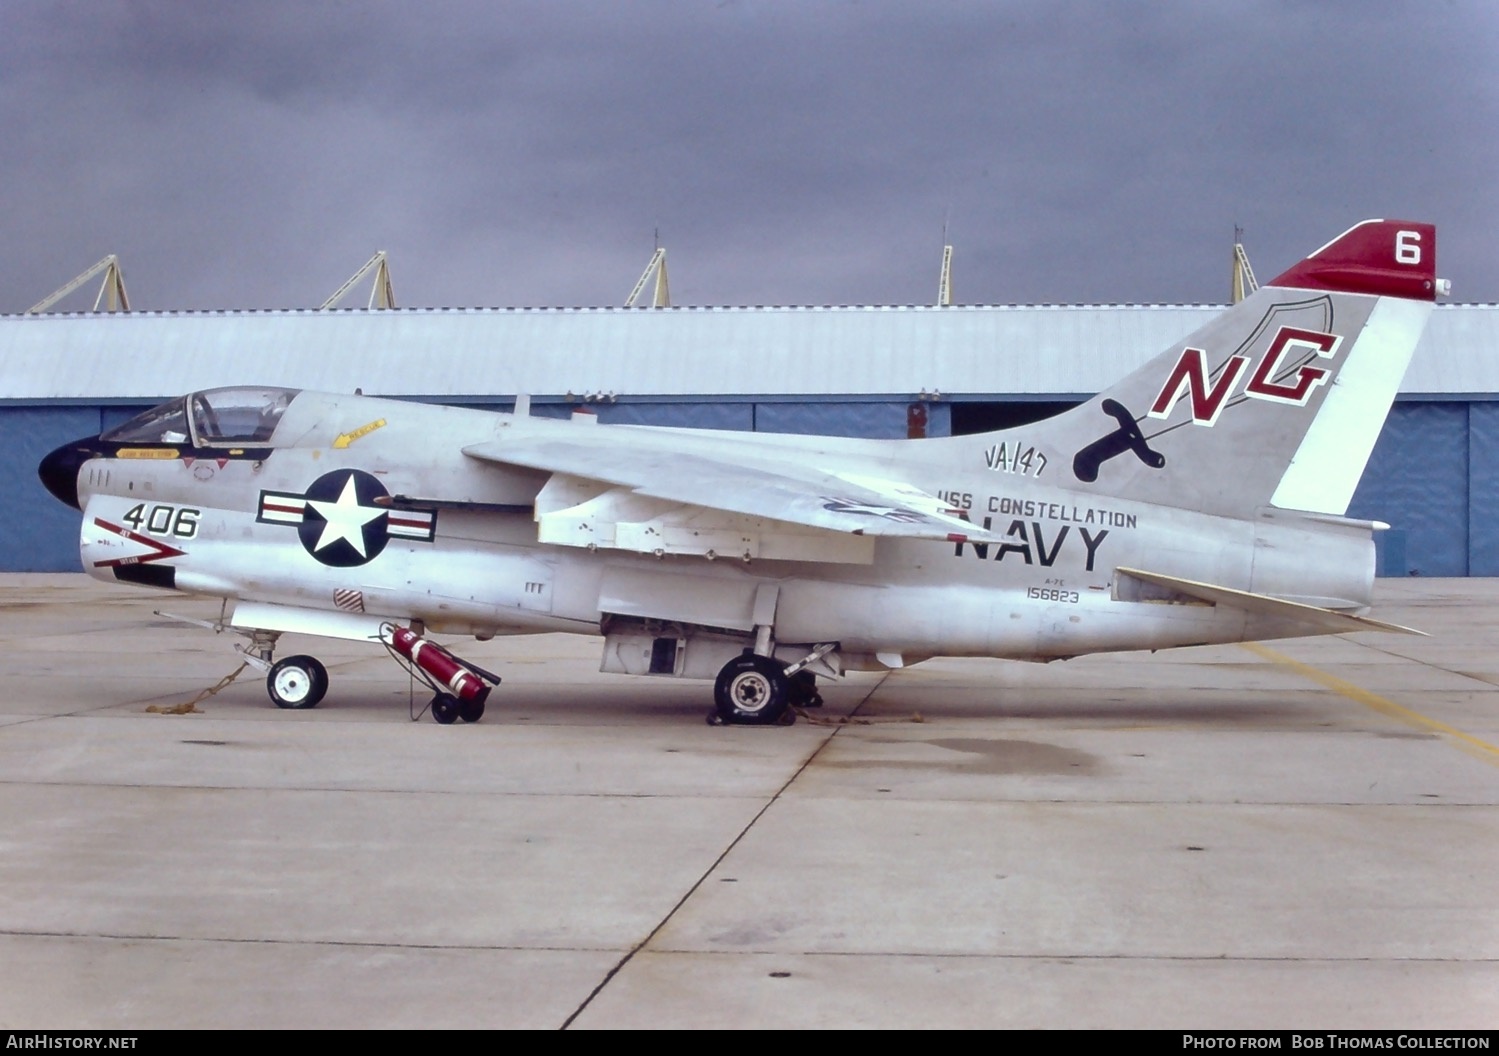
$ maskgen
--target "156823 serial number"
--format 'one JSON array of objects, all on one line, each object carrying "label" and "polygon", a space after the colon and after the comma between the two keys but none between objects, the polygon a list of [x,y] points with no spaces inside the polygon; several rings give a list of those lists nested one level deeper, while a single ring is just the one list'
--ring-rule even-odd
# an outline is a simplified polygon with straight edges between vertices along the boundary
[{"label": "156823 serial number", "polygon": [[1029,587],[1026,594],[1029,599],[1072,604],[1079,603],[1080,597],[1078,592],[1045,587]]}]

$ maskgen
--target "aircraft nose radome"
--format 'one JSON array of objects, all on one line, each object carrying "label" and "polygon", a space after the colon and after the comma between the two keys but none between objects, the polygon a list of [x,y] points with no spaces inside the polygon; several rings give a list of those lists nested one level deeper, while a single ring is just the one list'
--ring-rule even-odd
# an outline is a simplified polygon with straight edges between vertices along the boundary
[{"label": "aircraft nose radome", "polygon": [[68,443],[49,453],[38,465],[38,475],[48,491],[60,501],[75,508],[81,509],[78,492],[77,479],[79,471],[84,462],[96,456],[98,452],[90,444],[90,439]]}]

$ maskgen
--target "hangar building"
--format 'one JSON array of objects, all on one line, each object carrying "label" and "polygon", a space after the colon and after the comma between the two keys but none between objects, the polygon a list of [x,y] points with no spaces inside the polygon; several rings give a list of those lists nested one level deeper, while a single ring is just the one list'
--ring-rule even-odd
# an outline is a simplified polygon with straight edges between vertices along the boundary
[{"label": "hangar building", "polygon": [[[967,433],[1023,423],[1061,410],[1107,387],[1223,310],[1222,306],[671,307],[548,309],[415,309],[92,313],[1,316],[0,481],[9,500],[0,505],[0,570],[77,570],[77,516],[42,490],[34,469],[45,453],[70,439],[98,433],[171,396],[214,386],[260,384],[382,395],[509,410],[518,394],[530,394],[533,414],[567,415],[578,405],[597,411],[600,421],[878,437]],[[1437,306],[1349,513],[1393,525],[1379,539],[1382,575],[1499,575],[1499,305]]]}]

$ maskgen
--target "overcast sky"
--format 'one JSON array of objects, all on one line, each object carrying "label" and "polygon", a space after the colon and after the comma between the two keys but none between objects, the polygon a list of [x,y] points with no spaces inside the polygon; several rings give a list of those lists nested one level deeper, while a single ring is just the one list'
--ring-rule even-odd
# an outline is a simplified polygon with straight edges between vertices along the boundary
[{"label": "overcast sky", "polygon": [[[388,250],[400,305],[616,305],[626,297],[661,235],[676,304],[932,303],[946,224],[959,303],[1226,301],[1236,223],[1262,282],[1360,219],[1378,215],[1437,223],[1440,274],[1453,280],[1455,301],[1499,301],[1499,5],[1487,0],[1276,2],[794,2],[790,0],[380,3],[5,0],[0,7],[0,311],[20,312],[107,253],[118,253],[137,308],[315,307],[378,249]],[[88,307],[97,283],[61,306]]]}]

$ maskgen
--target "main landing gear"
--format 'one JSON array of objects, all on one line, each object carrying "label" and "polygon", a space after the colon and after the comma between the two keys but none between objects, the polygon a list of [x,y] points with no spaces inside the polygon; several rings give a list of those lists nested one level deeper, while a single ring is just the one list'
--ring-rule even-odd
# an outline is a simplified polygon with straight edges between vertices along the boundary
[{"label": "main landing gear", "polygon": [[771,658],[746,653],[729,661],[721,670],[715,683],[715,710],[708,720],[716,725],[728,724],[767,725],[784,721],[789,716],[794,723],[795,713],[788,710],[790,697],[790,679],[786,676],[784,666]]},{"label": "main landing gear", "polygon": [[821,707],[823,703],[814,674],[805,667],[832,651],[833,644],[817,646],[806,658],[788,666],[779,660],[747,651],[724,665],[715,681],[714,708],[706,720],[712,725],[790,725],[796,721],[796,709]]}]

